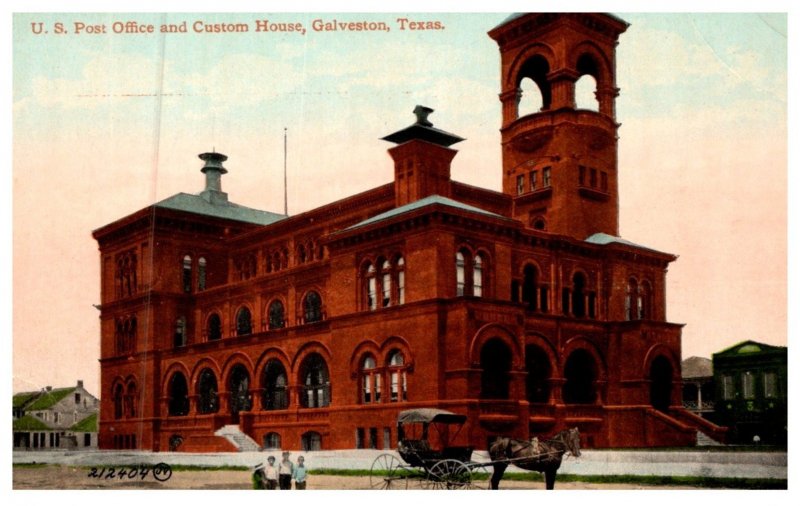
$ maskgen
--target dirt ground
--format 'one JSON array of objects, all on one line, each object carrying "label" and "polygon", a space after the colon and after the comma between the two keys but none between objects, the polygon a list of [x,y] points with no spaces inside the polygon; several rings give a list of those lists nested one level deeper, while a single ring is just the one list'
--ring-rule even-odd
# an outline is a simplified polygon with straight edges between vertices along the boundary
[{"label": "dirt ground", "polygon": [[[221,470],[206,471],[194,470],[175,470],[166,481],[158,481],[149,473],[143,480],[139,476],[132,478],[115,476],[110,478],[102,477],[89,477],[90,469],[70,466],[49,465],[41,467],[13,467],[13,489],[19,489],[149,489],[251,489],[250,472]],[[309,475],[307,489],[330,490],[355,490],[371,488],[369,476],[343,476]],[[571,490],[659,490],[693,489],[693,487],[659,486],[648,486],[628,484],[597,484],[578,482],[557,482],[556,489]],[[543,481],[502,481],[500,489],[544,489]],[[417,480],[408,480],[409,488],[417,489],[422,488],[422,482]],[[488,482],[473,483],[475,488],[488,488]],[[405,481],[396,483],[403,489]],[[159,477],[164,480],[165,475]]]}]

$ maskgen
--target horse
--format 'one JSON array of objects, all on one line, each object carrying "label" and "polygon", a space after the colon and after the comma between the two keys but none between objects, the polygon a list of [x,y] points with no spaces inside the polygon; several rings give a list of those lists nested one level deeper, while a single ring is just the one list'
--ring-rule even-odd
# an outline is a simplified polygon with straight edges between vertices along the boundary
[{"label": "horse", "polygon": [[497,490],[501,479],[508,465],[512,463],[518,467],[527,470],[537,471],[545,474],[546,490],[554,489],[556,473],[561,464],[563,454],[569,452],[569,454],[576,457],[580,457],[580,435],[577,427],[561,431],[552,438],[543,442],[536,439],[528,441],[499,437],[490,445],[489,452],[494,470],[491,480],[491,489]]}]

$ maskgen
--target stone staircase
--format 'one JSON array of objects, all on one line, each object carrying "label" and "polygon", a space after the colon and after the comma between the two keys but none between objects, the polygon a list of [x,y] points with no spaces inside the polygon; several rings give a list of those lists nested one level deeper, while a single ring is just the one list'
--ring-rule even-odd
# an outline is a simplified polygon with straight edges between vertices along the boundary
[{"label": "stone staircase", "polygon": [[215,432],[215,435],[223,437],[232,443],[237,448],[239,452],[243,452],[260,451],[260,446],[251,438],[245,433],[241,431],[238,425],[225,425]]},{"label": "stone staircase", "polygon": [[697,431],[697,439],[696,446],[724,446],[724,444],[717,441],[713,439],[701,431]]}]

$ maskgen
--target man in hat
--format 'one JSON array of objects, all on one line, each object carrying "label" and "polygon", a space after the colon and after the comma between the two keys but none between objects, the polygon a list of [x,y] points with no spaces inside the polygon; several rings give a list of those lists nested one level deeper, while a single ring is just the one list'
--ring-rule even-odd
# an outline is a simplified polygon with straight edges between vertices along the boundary
[{"label": "man in hat", "polygon": [[269,456],[267,460],[267,465],[265,469],[266,483],[266,488],[269,490],[273,490],[277,489],[279,476],[277,467],[275,465],[275,460],[276,460],[274,456]]},{"label": "man in hat", "polygon": [[279,465],[279,486],[281,490],[290,490],[292,477],[294,470],[294,464],[289,460],[290,454],[287,450],[282,453],[282,460]]},{"label": "man in hat", "polygon": [[264,467],[262,463],[258,463],[258,464],[254,466],[254,471],[251,478],[252,481],[253,489],[261,490],[266,488],[266,477],[264,471]]}]

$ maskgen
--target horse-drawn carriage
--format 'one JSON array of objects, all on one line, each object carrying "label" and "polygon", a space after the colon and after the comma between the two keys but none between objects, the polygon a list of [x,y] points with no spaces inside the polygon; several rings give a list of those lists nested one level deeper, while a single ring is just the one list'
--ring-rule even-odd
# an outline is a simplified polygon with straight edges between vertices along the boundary
[{"label": "horse-drawn carriage", "polygon": [[466,416],[439,409],[425,408],[402,411],[398,416],[397,423],[398,444],[397,449],[400,458],[391,453],[385,453],[378,456],[372,464],[370,475],[370,486],[377,489],[408,488],[411,480],[419,481],[423,489],[464,489],[472,487],[474,470],[493,466],[494,471],[491,481],[492,488],[496,488],[507,466],[513,464],[523,469],[535,470],[545,473],[547,488],[553,488],[555,473],[560,465],[564,453],[568,452],[576,457],[580,455],[578,429],[569,429],[546,441],[523,441],[506,438],[498,438],[489,449],[490,462],[472,462],[473,447],[452,445],[466,421]]}]

